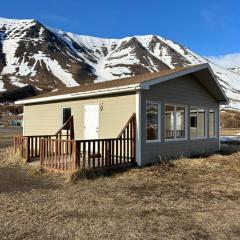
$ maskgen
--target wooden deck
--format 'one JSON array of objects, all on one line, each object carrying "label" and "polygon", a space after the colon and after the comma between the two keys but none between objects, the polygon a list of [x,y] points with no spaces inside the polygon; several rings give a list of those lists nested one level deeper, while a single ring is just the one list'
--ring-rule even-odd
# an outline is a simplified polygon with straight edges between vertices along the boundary
[{"label": "wooden deck", "polygon": [[[118,138],[82,140],[73,140],[74,135],[73,118],[67,122],[55,135],[41,136],[16,136],[14,139],[14,145],[15,151],[19,150],[23,158],[29,161],[34,158],[40,158],[40,164],[43,169],[58,171],[75,171],[78,169],[85,169],[109,167],[124,164],[135,163],[135,141],[136,123],[135,114],[133,114],[117,137]],[[61,133],[63,129],[69,129],[66,136]]]}]

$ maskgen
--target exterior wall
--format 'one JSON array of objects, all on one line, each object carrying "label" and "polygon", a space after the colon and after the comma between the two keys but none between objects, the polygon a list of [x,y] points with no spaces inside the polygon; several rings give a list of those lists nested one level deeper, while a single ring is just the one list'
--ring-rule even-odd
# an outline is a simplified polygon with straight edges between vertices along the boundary
[{"label": "exterior wall", "polygon": [[[163,159],[179,157],[180,156],[187,156],[199,153],[213,152],[219,150],[219,128],[218,124],[219,116],[219,104],[205,88],[193,76],[189,75],[161,83],[152,87],[148,90],[143,90],[141,93],[141,165],[144,165],[159,161],[159,158]],[[174,140],[168,141],[164,140],[164,103],[173,104],[181,104],[187,106],[187,136],[186,140]],[[207,111],[210,107],[216,109],[217,137],[209,139],[207,130],[207,139],[194,139],[190,140],[190,126],[189,128],[190,121],[189,116],[190,106],[195,107],[204,107]],[[149,143],[146,142],[146,101],[155,101],[161,103],[161,120],[160,124],[161,130],[161,141]]]},{"label": "exterior wall", "polygon": [[127,93],[129,94],[115,95],[98,98],[84,99],[75,100],[71,101],[65,101],[49,103],[40,104],[28,105],[24,107],[24,136],[33,135],[41,135],[54,134],[61,127],[62,113],[62,107],[71,107],[72,114],[74,117],[75,139],[83,139],[84,123],[84,104],[101,104],[103,107],[102,111],[99,111],[99,138],[113,138],[117,136],[126,123],[130,116],[136,111],[135,104],[135,93]]}]

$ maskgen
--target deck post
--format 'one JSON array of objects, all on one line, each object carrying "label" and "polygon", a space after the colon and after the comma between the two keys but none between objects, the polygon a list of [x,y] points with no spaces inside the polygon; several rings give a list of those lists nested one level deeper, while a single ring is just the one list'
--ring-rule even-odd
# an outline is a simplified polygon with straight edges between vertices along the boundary
[{"label": "deck post", "polygon": [[76,156],[76,167],[75,165],[76,169],[80,167],[80,141],[75,141],[76,143],[76,154],[75,152]]},{"label": "deck post", "polygon": [[26,147],[25,150],[26,148],[25,157],[27,162],[29,162],[30,158],[30,144],[29,137],[25,137],[25,142],[26,140],[25,145],[26,143]]},{"label": "deck post", "polygon": [[106,142],[106,155],[105,153],[106,161],[106,166],[109,166],[111,156],[110,147],[110,142],[108,139]]}]

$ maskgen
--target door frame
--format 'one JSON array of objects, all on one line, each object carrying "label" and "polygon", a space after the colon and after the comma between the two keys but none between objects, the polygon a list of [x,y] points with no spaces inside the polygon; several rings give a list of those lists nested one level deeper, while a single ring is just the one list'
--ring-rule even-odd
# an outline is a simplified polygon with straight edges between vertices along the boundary
[{"label": "door frame", "polygon": [[100,118],[100,104],[98,103],[91,103],[87,104],[88,103],[84,104],[83,109],[83,136],[84,140],[86,140],[85,135],[85,117],[86,113],[85,111],[85,107],[91,105],[97,105],[98,107],[98,138],[96,139],[99,139],[99,134]]}]

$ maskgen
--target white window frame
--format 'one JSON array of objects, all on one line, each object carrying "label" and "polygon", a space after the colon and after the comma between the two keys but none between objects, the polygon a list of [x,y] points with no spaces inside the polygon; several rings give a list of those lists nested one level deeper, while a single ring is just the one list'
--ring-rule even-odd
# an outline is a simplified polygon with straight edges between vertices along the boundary
[{"label": "white window frame", "polygon": [[[145,123],[146,139],[146,143],[152,143],[161,142],[161,102],[157,101],[151,101],[147,100],[146,103],[146,107],[145,105],[146,109],[145,114],[146,119]],[[154,104],[158,105],[158,114],[159,112],[158,117],[158,138],[153,140],[148,140],[147,137],[147,104],[151,103],[149,104]]]},{"label": "white window frame", "polygon": [[72,114],[72,107],[71,107],[63,106],[65,107],[61,107],[61,114],[60,125],[61,123],[60,127],[63,126],[64,122],[63,124],[63,109],[70,108],[71,110],[71,116]]},{"label": "white window frame", "polygon": [[[217,121],[218,123],[217,118],[217,109],[215,108],[209,108],[208,111],[208,122],[207,120],[208,124],[208,132],[207,132],[209,139],[213,139],[217,138],[217,123],[218,125]],[[214,111],[214,136],[210,136],[209,132],[210,126],[209,128],[209,123],[210,117],[209,119],[210,113],[209,115],[210,111]]]},{"label": "white window frame", "polygon": [[[183,141],[188,139],[188,128],[187,130],[188,122],[188,107],[186,105],[171,103],[165,103],[164,106],[164,132],[163,137],[165,142],[178,141]],[[174,107],[174,137],[173,139],[169,139],[165,138],[165,106],[170,106]],[[177,138],[176,135],[176,108],[178,107],[183,107],[185,110],[185,137],[183,138]]]},{"label": "white window frame", "polygon": [[[204,117],[205,122],[204,127],[204,137],[191,137],[191,132],[189,136],[190,140],[194,140],[207,139],[208,133],[208,109],[204,108],[206,107],[194,106],[190,106],[189,113],[189,117],[190,121],[189,119],[190,125],[189,123],[189,128],[191,131],[191,109],[194,108],[198,110],[202,110],[203,109],[205,113],[205,119]],[[198,118],[198,112],[200,111],[197,111],[197,120]],[[198,125],[198,122],[197,123]],[[197,127],[198,129],[198,126]]]}]

